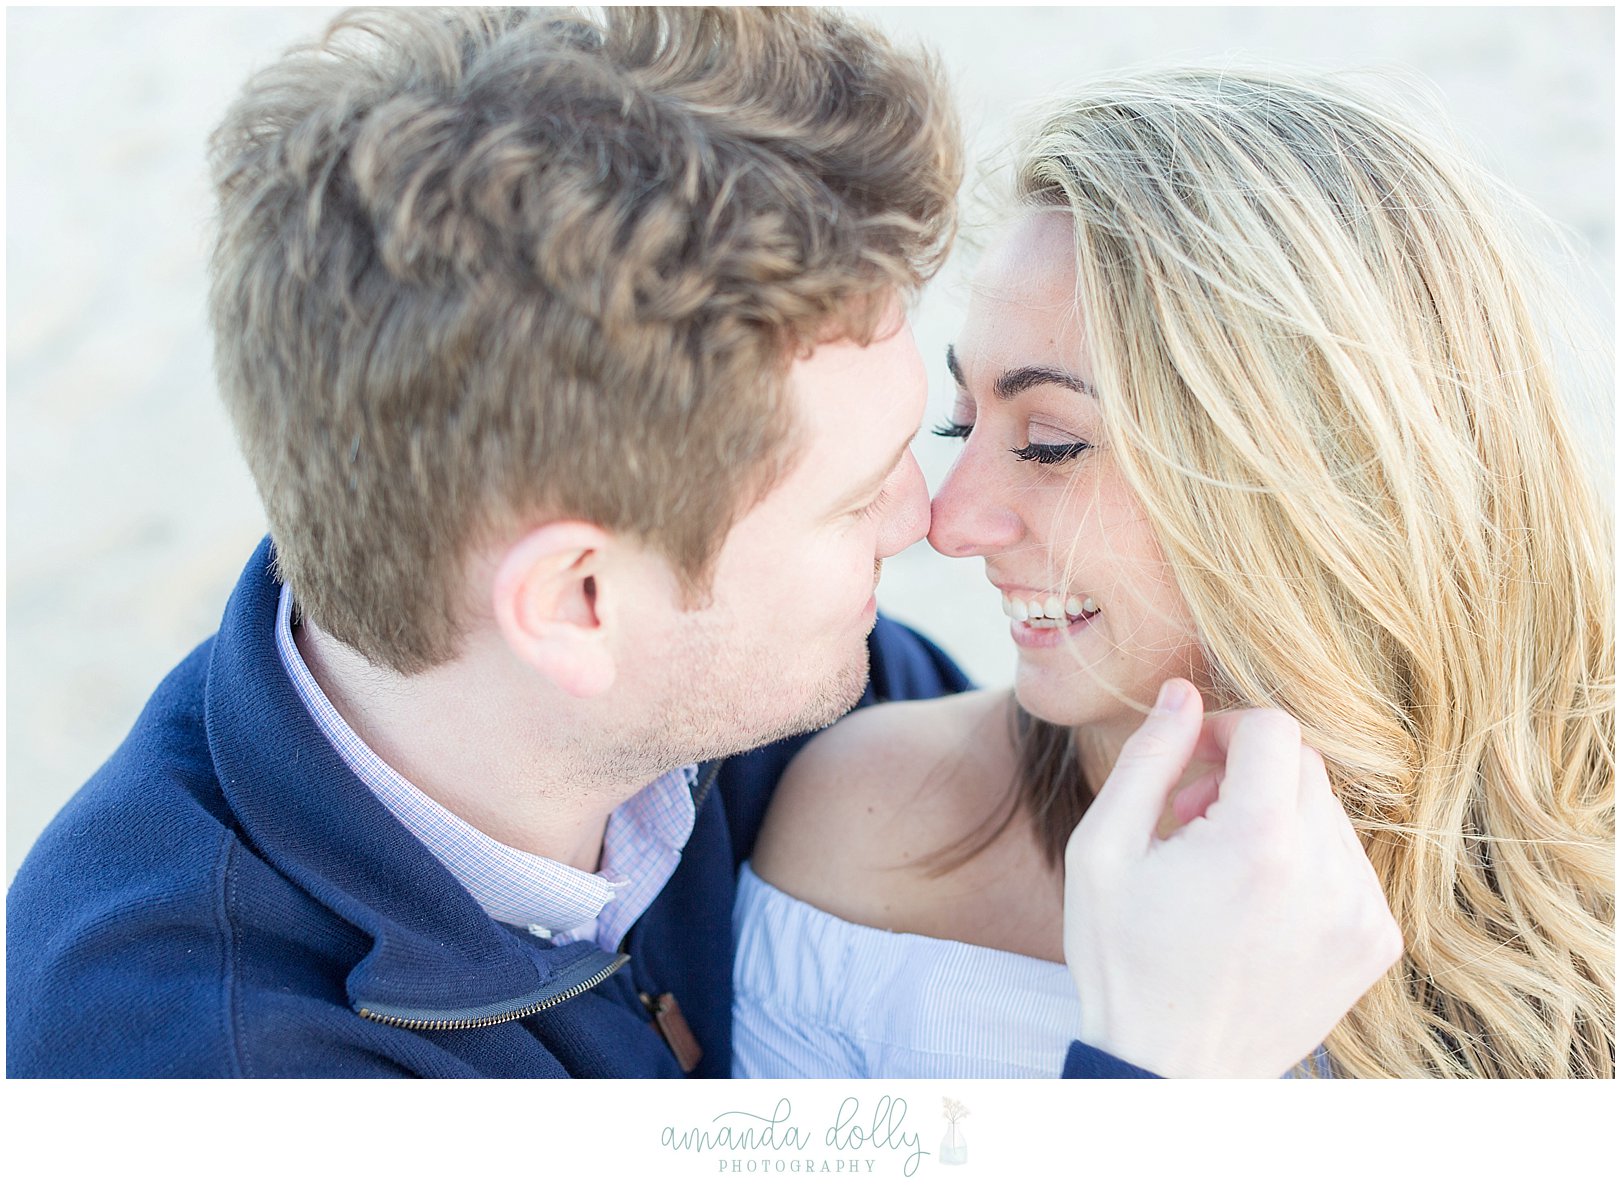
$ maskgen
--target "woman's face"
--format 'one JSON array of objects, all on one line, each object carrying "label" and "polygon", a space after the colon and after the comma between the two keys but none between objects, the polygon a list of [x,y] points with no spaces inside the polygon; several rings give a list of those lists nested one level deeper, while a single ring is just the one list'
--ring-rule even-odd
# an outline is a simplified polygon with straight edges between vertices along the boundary
[{"label": "woman's face", "polygon": [[1165,679],[1180,675],[1208,688],[1194,626],[1153,535],[1104,435],[1099,403],[1111,397],[1093,383],[1082,312],[1076,312],[1073,232],[1066,213],[1025,214],[990,252],[975,277],[967,320],[948,361],[958,385],[955,412],[943,431],[963,438],[963,452],[933,500],[930,543],[945,556],[984,556],[988,580],[999,589],[1018,653],[1015,692],[1022,707],[1038,718],[1063,725],[1133,728]]}]

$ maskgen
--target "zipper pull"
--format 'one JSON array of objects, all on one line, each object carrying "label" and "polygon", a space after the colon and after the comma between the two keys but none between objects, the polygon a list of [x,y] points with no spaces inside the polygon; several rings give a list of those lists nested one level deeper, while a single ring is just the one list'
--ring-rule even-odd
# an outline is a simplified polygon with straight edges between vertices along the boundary
[{"label": "zipper pull", "polygon": [[652,1017],[651,1024],[672,1051],[684,1073],[691,1073],[702,1059],[702,1050],[684,1017],[676,998],[672,993],[663,993],[655,998],[644,992],[639,995]]}]

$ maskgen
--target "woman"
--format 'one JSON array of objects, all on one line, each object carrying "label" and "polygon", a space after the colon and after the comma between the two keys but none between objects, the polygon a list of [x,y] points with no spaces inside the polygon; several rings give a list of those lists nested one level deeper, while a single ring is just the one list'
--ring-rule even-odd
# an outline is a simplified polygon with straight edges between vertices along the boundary
[{"label": "woman", "polygon": [[1297,719],[1355,826],[1404,935],[1406,954],[1333,1030],[1307,1072],[1390,1077],[1613,1076],[1613,599],[1610,525],[1561,406],[1524,256],[1499,214],[1496,187],[1404,116],[1333,82],[1189,71],[1110,83],[1069,102],[1042,127],[1018,166],[1019,216],[982,266],[950,367],[959,387],[955,414],[937,432],[963,439],[963,455],[934,501],[931,543],[948,556],[984,558],[1019,649],[1015,690],[862,711],[807,748],[784,780],[738,900],[736,1048],[740,1074],[1056,1074],[1076,999],[1061,957],[1065,843],[1165,678],[1192,680],[1208,708],[1275,707]]}]

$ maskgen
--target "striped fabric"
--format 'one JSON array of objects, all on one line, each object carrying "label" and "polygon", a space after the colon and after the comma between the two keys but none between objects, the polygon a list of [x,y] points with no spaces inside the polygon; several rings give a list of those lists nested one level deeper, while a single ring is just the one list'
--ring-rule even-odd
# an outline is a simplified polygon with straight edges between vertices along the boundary
[{"label": "striped fabric", "polygon": [[735,910],[733,1073],[740,1077],[881,1077],[885,1078],[1058,1077],[1078,1028],[1078,1000],[1066,965],[965,943],[855,925],[810,906],[763,882],[746,863],[740,873]]},{"label": "striped fabric", "polygon": [[[1078,1026],[1078,998],[1066,965],[970,944],[860,926],[823,912],[763,882],[746,862],[740,872],[734,915],[733,1077],[1002,1078],[1059,1077]],[[1285,1077],[1333,1078],[1326,1052],[1320,1048]]]},{"label": "striped fabric", "polygon": [[435,802],[376,755],[338,714],[301,658],[292,636],[292,597],[285,585],[281,591],[276,632],[279,657],[309,713],[338,754],[391,813],[441,862],[490,916],[559,943],[590,939],[606,950],[616,950],[625,934],[663,888],[677,864],[695,821],[690,785],[697,771],[692,765],[664,774],[616,809],[607,820],[600,873],[589,873],[506,845],[488,837]]}]

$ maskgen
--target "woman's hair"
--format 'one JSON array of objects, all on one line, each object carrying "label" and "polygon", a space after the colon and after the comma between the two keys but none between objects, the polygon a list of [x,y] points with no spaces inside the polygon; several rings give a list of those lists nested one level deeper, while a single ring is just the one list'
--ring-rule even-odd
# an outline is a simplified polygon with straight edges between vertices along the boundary
[{"label": "woman's hair", "polygon": [[[1611,523],[1564,409],[1530,283],[1539,270],[1505,217],[1507,192],[1390,105],[1328,80],[1191,70],[1108,81],[1067,102],[1038,129],[1017,170],[1023,205],[1073,213],[1079,289],[1107,441],[1153,528],[1199,630],[1224,704],[1280,707],[1300,721],[1363,840],[1405,937],[1406,954],[1326,1040],[1334,1071],[1355,1076],[1613,1076],[1614,649]],[[1058,856],[1088,797],[1065,729],[1024,719],[1020,794],[1051,854]]]}]

